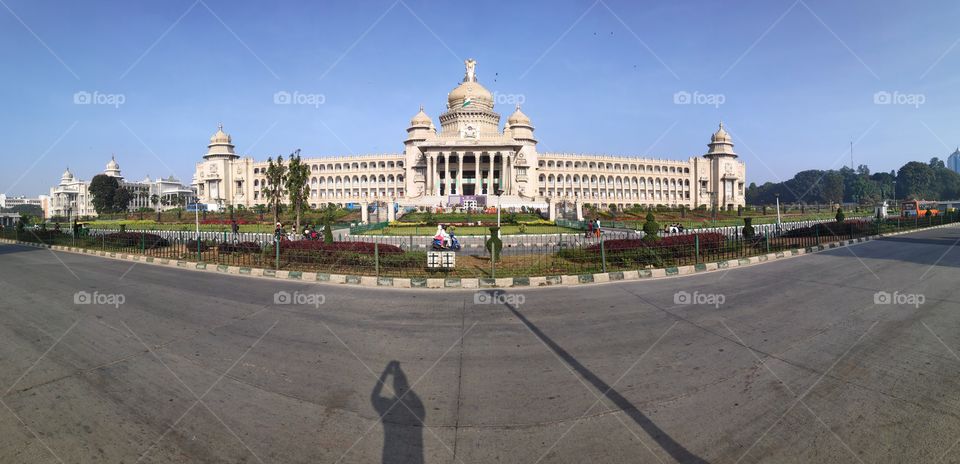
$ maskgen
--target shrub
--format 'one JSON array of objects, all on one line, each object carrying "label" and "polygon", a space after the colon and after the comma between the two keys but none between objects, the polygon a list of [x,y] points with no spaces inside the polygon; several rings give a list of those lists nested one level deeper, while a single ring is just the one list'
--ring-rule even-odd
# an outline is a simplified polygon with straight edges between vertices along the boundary
[{"label": "shrub", "polygon": [[659,224],[655,220],[655,218],[652,212],[648,212],[645,219],[646,221],[643,226],[644,235],[643,239],[649,242],[653,242],[659,240]]},{"label": "shrub", "polygon": [[496,257],[498,261],[501,257],[501,253],[503,245],[500,237],[499,231],[499,227],[494,226],[489,228],[491,235],[487,240],[485,244],[486,249],[491,255]]},{"label": "shrub", "polygon": [[842,208],[838,208],[835,218],[837,223],[843,223],[845,219],[845,216],[843,211]]},{"label": "shrub", "polygon": [[258,254],[261,252],[261,248],[259,244],[255,242],[251,242],[232,243],[223,243],[218,246],[218,252],[222,254],[241,253],[253,253]]},{"label": "shrub", "polygon": [[743,237],[747,239],[752,239],[755,235],[755,230],[752,224],[752,218],[748,217],[744,218]]},{"label": "shrub", "polygon": [[150,249],[169,246],[169,241],[157,235],[149,233],[127,232],[118,232],[104,235],[102,238],[104,244],[111,246],[122,247],[140,247],[142,242],[144,249]]},{"label": "shrub", "polygon": [[331,227],[329,223],[325,223],[323,230],[323,242],[326,244],[333,244],[334,242]]}]

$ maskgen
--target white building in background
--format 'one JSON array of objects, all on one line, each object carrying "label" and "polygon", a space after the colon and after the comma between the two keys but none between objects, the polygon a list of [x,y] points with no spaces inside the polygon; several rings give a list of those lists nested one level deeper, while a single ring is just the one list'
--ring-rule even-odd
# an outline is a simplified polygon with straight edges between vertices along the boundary
[{"label": "white building in background", "polygon": [[[181,196],[186,204],[195,201],[195,194],[191,187],[184,185],[173,177],[152,179],[148,176],[139,181],[126,181],[122,175],[119,165],[113,156],[106,166],[103,174],[117,178],[121,188],[126,189],[132,195],[127,211],[134,212],[141,208],[148,208],[164,210],[176,207],[174,199]],[[89,181],[76,178],[68,168],[63,174],[59,184],[50,189],[48,217],[58,216],[63,217],[97,217],[89,190]],[[153,203],[154,195],[159,202]]]},{"label": "white building in background", "polygon": [[960,146],[953,153],[949,155],[945,163],[947,168],[955,172],[960,173]]},{"label": "white building in background", "polygon": [[[331,203],[395,202],[402,206],[445,206],[494,204],[493,195],[502,192],[501,205],[509,206],[545,207],[549,204],[576,202],[595,205],[601,208],[660,205],[695,208],[701,205],[732,209],[745,204],[745,166],[733,150],[733,141],[722,125],[711,137],[707,153],[684,160],[666,160],[641,157],[538,152],[532,121],[518,106],[502,127],[492,94],[477,81],[475,60],[467,60],[464,81],[447,95],[447,111],[439,116],[440,130],[422,109],[411,119],[401,153],[303,158],[311,170],[309,203],[313,206]],[[210,140],[207,152],[196,166],[193,181],[200,203],[250,206],[268,203],[263,193],[267,163],[235,153],[231,137],[220,127]]]}]

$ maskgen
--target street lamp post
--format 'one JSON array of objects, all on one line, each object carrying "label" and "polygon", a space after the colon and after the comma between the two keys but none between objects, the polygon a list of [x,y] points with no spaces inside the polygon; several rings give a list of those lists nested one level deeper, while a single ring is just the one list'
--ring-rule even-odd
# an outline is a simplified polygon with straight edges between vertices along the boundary
[{"label": "street lamp post", "polygon": [[495,190],[495,194],[497,198],[497,222],[498,238],[502,237],[501,224],[501,196],[504,190]]},{"label": "street lamp post", "polygon": [[780,208],[779,197],[779,193],[775,193],[776,204],[777,220],[777,230],[779,231],[781,228],[781,219]]}]

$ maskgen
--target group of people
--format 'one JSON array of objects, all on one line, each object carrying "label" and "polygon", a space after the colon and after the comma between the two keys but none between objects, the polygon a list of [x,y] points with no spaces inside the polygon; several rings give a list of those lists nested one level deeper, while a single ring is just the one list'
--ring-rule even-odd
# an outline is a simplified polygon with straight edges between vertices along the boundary
[{"label": "group of people", "polygon": [[678,223],[672,223],[674,224],[665,225],[664,228],[664,232],[667,233],[681,233],[684,231],[684,227],[682,224]]},{"label": "group of people", "polygon": [[599,238],[602,232],[600,220],[598,219],[588,221],[587,226],[587,230],[585,236],[589,238],[590,237],[594,237]]},{"label": "group of people", "polygon": [[[323,234],[322,229],[318,229],[313,224],[307,224],[304,228],[300,237],[304,240],[312,240],[316,241],[323,240]],[[287,234],[286,230],[281,222],[277,222],[275,226],[274,237],[276,241],[295,240],[295,232],[289,235]]]},{"label": "group of people", "polygon": [[440,224],[438,224],[436,233],[433,239],[435,248],[436,247],[443,249],[457,248],[458,242],[453,232],[452,227],[450,232],[447,232],[446,227]]},{"label": "group of people", "polygon": [[323,239],[322,231],[318,231],[316,227],[313,224],[305,226],[302,235],[304,240],[312,240],[317,241]]}]

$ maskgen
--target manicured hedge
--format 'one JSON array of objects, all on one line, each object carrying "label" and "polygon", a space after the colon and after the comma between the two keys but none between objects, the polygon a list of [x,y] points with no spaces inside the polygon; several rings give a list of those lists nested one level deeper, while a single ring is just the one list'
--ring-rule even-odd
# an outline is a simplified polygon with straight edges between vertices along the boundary
[{"label": "manicured hedge", "polygon": [[261,253],[261,248],[259,244],[255,242],[248,242],[230,243],[223,243],[218,246],[218,252],[222,254],[241,253]]},{"label": "manicured hedge", "polygon": [[860,220],[849,220],[842,222],[828,222],[818,223],[811,226],[796,228],[788,231],[783,235],[788,238],[792,238],[822,236],[840,236],[861,235],[876,228],[871,222]]},{"label": "manicured hedge", "polygon": [[[187,252],[198,252],[198,245],[197,240],[191,239],[186,241],[185,245]],[[206,251],[210,249],[210,244],[205,241],[200,241],[199,247],[199,251],[202,252]]]},{"label": "manicured hedge", "polygon": [[118,232],[107,234],[102,237],[103,243],[109,246],[124,247],[141,247],[141,242],[144,249],[150,249],[169,246],[169,241],[157,235],[149,233],[129,232]]},{"label": "manicured hedge", "polygon": [[[328,244],[322,241],[302,240],[296,241],[285,241],[280,244],[281,252],[302,252],[306,251],[325,252],[348,252],[373,255],[375,250],[375,244],[366,242],[349,242],[345,241],[332,243]],[[378,249],[380,254],[402,253],[404,251],[400,247],[388,244],[379,244]]]},{"label": "manicured hedge", "polygon": [[[640,239],[620,239],[608,240],[604,242],[604,251],[611,252],[627,251],[652,248],[663,249],[668,248],[693,249],[696,244],[697,237],[699,237],[699,245],[701,250],[715,250],[720,248],[725,242],[725,237],[722,233],[707,233],[680,235],[668,236],[654,242],[647,242]],[[600,244],[598,243],[586,248],[587,251],[594,252],[600,252]]]}]

